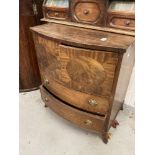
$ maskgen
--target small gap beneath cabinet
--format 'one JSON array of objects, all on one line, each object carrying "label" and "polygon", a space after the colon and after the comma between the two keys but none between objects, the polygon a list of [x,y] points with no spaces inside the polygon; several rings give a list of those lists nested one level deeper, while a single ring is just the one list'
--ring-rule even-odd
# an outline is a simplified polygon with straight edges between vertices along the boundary
[{"label": "small gap beneath cabinet", "polygon": [[105,118],[103,117],[106,117],[106,114],[99,114],[85,110],[82,109],[74,106],[70,104],[65,101],[64,101],[52,93],[45,87],[43,85],[43,87],[47,92],[58,100],[62,102],[66,105],[79,110],[83,112],[85,112],[95,115]]}]

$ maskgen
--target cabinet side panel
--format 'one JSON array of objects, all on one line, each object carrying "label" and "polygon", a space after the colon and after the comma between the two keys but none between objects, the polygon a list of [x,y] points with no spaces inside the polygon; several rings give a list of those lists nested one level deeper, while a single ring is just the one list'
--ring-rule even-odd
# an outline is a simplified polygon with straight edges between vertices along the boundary
[{"label": "cabinet side panel", "polygon": [[117,115],[117,114],[119,111],[124,101],[127,90],[129,83],[132,72],[133,66],[134,66],[135,56],[135,44],[132,44],[128,49],[126,53],[125,53],[123,57],[121,66],[119,75],[117,84],[114,98],[113,102],[113,106],[112,107],[110,119],[109,123],[109,127],[111,126],[111,122],[114,120]]}]

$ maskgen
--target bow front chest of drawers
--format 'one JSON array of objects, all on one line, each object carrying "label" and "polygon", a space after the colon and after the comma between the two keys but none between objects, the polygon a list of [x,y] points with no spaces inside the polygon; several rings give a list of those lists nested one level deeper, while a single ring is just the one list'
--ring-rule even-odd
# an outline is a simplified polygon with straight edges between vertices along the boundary
[{"label": "bow front chest of drawers", "polygon": [[[116,126],[118,121],[115,121],[117,114],[122,107],[134,63],[134,36],[109,32],[86,27],[87,25],[82,27],[72,24],[59,23],[56,21],[31,28],[35,45],[42,82],[42,86],[40,87],[42,99],[45,103],[45,105],[49,107],[61,116],[71,122],[82,128],[101,134],[104,142],[107,143],[109,136],[109,130],[111,126]],[[71,9],[78,18],[74,16],[71,17],[73,22],[76,20],[83,22],[89,25],[89,22],[95,21],[98,17],[98,21],[94,24],[105,24],[106,20],[102,20],[102,15],[98,15],[101,13],[104,14],[103,10],[95,10],[93,9],[99,6],[95,3],[103,1],[91,0],[86,11],[86,0],[82,0],[77,4],[78,0],[74,0],[70,5]],[[45,7],[45,4],[43,8],[46,18],[48,13],[53,19],[53,16],[61,17],[61,13],[54,13],[56,10],[51,7]],[[66,21],[69,20],[68,11],[66,8],[62,11],[64,19],[66,16]],[[105,0],[102,9],[106,10]],[[95,16],[90,15],[94,12]],[[51,9],[55,11],[47,11]],[[87,23],[83,21],[87,19]],[[79,11],[83,11],[80,14]]]},{"label": "bow front chest of drawers", "polygon": [[104,141],[107,142],[107,134],[112,121],[115,119],[117,113],[121,107],[124,99],[134,60],[134,38],[130,36],[121,35],[80,28],[57,24],[51,23],[38,26],[32,28],[37,53],[38,61],[42,79],[43,86],[41,88],[42,97],[46,105],[50,107],[60,115],[66,119],[76,124],[81,127],[103,134]]}]

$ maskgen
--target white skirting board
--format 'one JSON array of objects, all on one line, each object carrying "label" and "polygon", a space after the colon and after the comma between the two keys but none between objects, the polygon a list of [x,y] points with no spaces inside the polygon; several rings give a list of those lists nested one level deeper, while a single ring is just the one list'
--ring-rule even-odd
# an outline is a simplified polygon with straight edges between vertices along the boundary
[{"label": "white skirting board", "polygon": [[132,73],[129,84],[126,95],[125,100],[125,104],[132,107],[135,107],[135,67],[133,67]]}]

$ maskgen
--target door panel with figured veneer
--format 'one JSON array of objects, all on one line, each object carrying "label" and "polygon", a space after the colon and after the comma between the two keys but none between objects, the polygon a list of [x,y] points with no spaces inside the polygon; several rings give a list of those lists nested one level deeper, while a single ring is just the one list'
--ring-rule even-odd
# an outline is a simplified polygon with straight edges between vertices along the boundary
[{"label": "door panel with figured veneer", "polygon": [[38,58],[42,75],[43,75],[44,79],[46,78],[51,81],[55,81],[64,86],[67,88],[75,90],[92,95],[103,96],[108,96],[111,94],[114,76],[115,76],[115,69],[117,65],[118,59],[118,54],[116,53],[100,51],[97,51],[85,49],[73,47],[70,47],[62,45],[50,39],[46,39],[42,37],[38,36],[35,38],[35,42],[38,53]]}]

